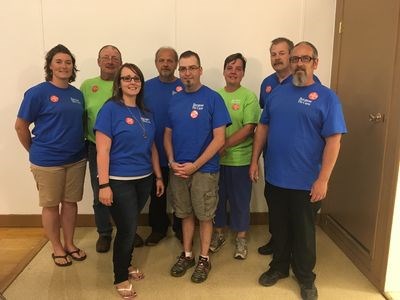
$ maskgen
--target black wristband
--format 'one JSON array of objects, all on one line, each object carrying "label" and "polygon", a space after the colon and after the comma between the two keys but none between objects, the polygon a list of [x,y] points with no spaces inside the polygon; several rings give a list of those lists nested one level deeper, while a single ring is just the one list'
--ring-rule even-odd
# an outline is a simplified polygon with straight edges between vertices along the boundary
[{"label": "black wristband", "polygon": [[100,184],[99,187],[99,189],[104,189],[102,188],[110,187],[110,184],[108,183],[103,183],[105,184]]}]

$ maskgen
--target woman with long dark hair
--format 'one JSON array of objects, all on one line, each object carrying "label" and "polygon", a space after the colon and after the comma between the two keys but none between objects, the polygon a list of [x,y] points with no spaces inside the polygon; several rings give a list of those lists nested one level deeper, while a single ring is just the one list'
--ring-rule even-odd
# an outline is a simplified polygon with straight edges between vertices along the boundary
[{"label": "woman with long dark hair", "polygon": [[144,78],[140,69],[134,64],[125,63],[121,67],[115,77],[113,88],[113,97],[105,103],[98,114],[95,126],[99,183],[99,200],[109,208],[117,229],[113,249],[114,283],[119,294],[125,299],[130,299],[137,296],[129,280],[141,280],[145,276],[137,269],[132,267],[131,263],[138,217],[148,198],[154,181],[156,180],[157,194],[161,196],[164,192],[164,188],[157,150],[154,143],[155,127],[152,115],[144,108],[143,99]]}]

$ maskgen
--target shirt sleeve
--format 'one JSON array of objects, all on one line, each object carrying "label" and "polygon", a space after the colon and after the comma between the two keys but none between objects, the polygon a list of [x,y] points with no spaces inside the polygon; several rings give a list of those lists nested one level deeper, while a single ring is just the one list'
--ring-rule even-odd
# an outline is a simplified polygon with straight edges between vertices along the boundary
[{"label": "shirt sleeve", "polygon": [[100,110],[97,116],[95,124],[93,131],[94,131],[94,135],[97,131],[99,131],[111,138],[112,138],[113,134],[112,133],[112,109],[113,105],[112,105],[111,101],[107,102],[106,102]]}]

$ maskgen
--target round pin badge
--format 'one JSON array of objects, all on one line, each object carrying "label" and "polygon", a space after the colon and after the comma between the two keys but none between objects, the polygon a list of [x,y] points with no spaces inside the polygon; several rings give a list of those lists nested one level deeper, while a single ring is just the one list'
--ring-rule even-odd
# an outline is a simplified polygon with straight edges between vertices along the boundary
[{"label": "round pin badge", "polygon": [[233,104],[232,107],[232,109],[236,111],[237,110],[239,110],[240,106],[239,104]]},{"label": "round pin badge", "polygon": [[125,122],[129,125],[130,125],[134,124],[134,120],[130,117],[126,117]]},{"label": "round pin badge", "polygon": [[266,85],[266,90],[265,88],[266,93],[270,93],[272,91],[272,87],[268,85],[267,87]]},{"label": "round pin badge", "polygon": [[92,88],[92,92],[95,93],[99,90],[99,87],[97,85],[93,85]]},{"label": "round pin badge", "polygon": [[194,119],[198,117],[198,111],[194,110],[193,110],[190,115],[192,119],[193,118]]},{"label": "round pin badge", "polygon": [[319,96],[317,92],[312,92],[310,93],[309,93],[308,97],[309,99],[314,101],[315,100],[316,100]]},{"label": "round pin badge", "polygon": [[59,101],[59,97],[55,95],[51,95],[53,96],[50,96],[50,101],[54,103],[57,103]]},{"label": "round pin badge", "polygon": [[179,92],[183,90],[183,88],[181,86],[177,86],[176,89],[177,92]]}]

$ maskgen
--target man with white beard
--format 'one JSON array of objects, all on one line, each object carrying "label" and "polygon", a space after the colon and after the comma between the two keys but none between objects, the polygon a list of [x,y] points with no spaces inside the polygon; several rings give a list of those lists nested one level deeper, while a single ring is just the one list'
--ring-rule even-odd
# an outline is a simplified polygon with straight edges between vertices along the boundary
[{"label": "man with white beard", "polygon": [[310,42],[299,42],[290,52],[290,66],[293,77],[292,82],[278,87],[268,98],[255,134],[252,157],[249,174],[254,183],[258,178],[258,160],[267,140],[268,143],[265,163],[266,175],[266,191],[269,198],[270,224],[273,237],[273,257],[268,270],[260,276],[259,283],[264,286],[272,286],[280,279],[288,277],[290,266],[300,286],[302,299],[318,299],[318,293],[314,283],[316,275],[312,272],[316,264],[315,217],[327,192],[328,183],[339,153],[341,136],[347,132],[340,101],[333,91],[314,80],[313,73],[318,65],[318,51]]}]

